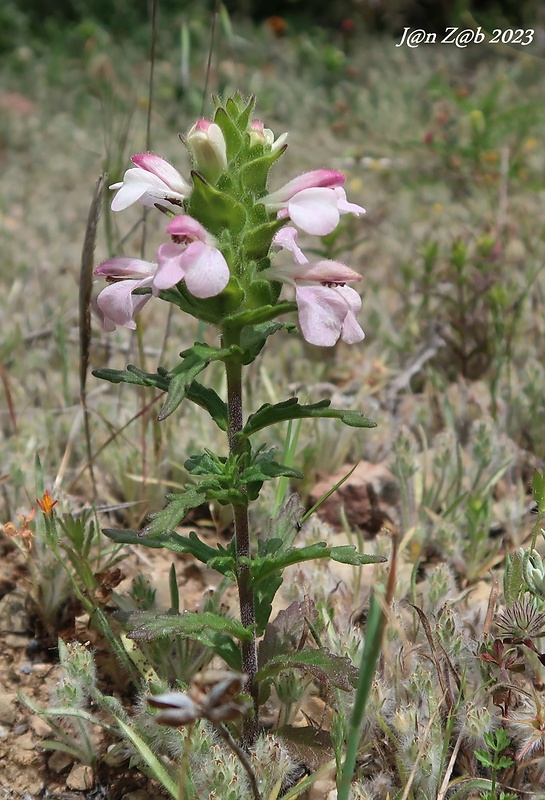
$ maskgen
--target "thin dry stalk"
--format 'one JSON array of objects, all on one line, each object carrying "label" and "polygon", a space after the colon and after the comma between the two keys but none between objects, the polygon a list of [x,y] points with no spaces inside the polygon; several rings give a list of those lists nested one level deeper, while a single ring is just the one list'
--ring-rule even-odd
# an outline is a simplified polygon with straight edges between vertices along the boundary
[{"label": "thin dry stalk", "polygon": [[91,303],[92,279],[97,228],[102,206],[106,174],[102,172],[95,185],[95,189],[89,211],[82,251],[80,275],[79,304],[80,371],[80,400],[83,411],[87,455],[89,459],[87,463],[91,480],[93,496],[97,496],[96,482],[93,470],[93,462],[91,456],[91,442],[89,420],[86,398],[86,387],[89,363],[91,336],[91,314],[90,307]]},{"label": "thin dry stalk", "polygon": [[414,781],[419,760],[424,750],[431,728],[440,709],[442,701],[441,702],[431,715],[422,736],[422,742],[417,753],[413,766],[409,775],[402,795],[400,800],[407,800],[410,793],[412,785]]},{"label": "thin dry stalk", "polygon": [[458,754],[462,741],[462,731],[460,731],[444,775],[441,785],[437,794],[436,800],[444,800],[448,789],[451,775],[456,764]]},{"label": "thin dry stalk", "polygon": [[14,434],[17,435],[18,431],[18,427],[17,418],[9,381],[8,373],[4,364],[0,364],[0,378],[4,388],[9,414],[13,429]]},{"label": "thin dry stalk", "polygon": [[492,584],[490,592],[486,615],[483,626],[483,635],[487,637],[490,633],[494,619],[495,610],[499,592],[499,584],[497,578],[492,575]]}]

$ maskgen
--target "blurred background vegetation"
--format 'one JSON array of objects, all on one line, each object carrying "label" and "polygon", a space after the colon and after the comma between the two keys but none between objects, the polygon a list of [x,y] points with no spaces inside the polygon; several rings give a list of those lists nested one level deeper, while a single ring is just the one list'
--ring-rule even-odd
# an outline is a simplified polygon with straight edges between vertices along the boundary
[{"label": "blurred background vegetation", "polygon": [[[328,0],[227,0],[225,7],[232,17],[244,16],[257,22],[279,16],[295,33],[316,25],[332,29],[342,35],[352,35],[359,32],[399,34],[405,26],[423,27],[428,31],[442,32],[447,25],[466,25],[477,24],[490,29],[494,27],[537,26],[545,20],[545,6],[538,0],[339,0],[333,4]],[[7,52],[23,44],[50,43],[70,32],[76,34],[89,31],[89,24],[103,27],[119,39],[129,38],[136,42],[146,37],[150,8],[148,0],[85,0],[27,0],[24,4],[17,0],[5,0],[0,5],[0,52]],[[214,0],[200,3],[198,11],[190,0],[162,0],[160,12],[170,20],[197,13],[207,15],[215,6]]]}]

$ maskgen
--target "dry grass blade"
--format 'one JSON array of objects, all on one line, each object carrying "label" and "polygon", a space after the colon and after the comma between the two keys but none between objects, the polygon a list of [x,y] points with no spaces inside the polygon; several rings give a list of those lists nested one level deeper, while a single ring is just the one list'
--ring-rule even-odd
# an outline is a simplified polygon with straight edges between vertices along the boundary
[{"label": "dry grass blade", "polygon": [[4,364],[0,364],[0,379],[3,385],[10,418],[14,434],[17,435],[18,431],[17,417],[14,403],[9,381],[8,373]]},{"label": "dry grass blade", "polygon": [[80,397],[85,398],[91,338],[91,317],[90,306],[92,287],[92,274],[97,228],[102,205],[103,194],[106,178],[104,172],[96,182],[95,189],[89,210],[82,251],[80,278],[79,305],[80,373]]},{"label": "dry grass blade", "polygon": [[89,360],[91,336],[91,313],[90,309],[92,286],[92,274],[97,228],[102,205],[106,174],[102,173],[96,183],[95,188],[89,211],[82,250],[80,277],[79,304],[80,375],[80,399],[84,413],[84,422],[89,468],[93,489],[93,493],[96,498],[96,486],[92,467],[91,448],[88,413],[86,403],[86,388]]},{"label": "dry grass blade", "polygon": [[437,794],[437,800],[444,800],[446,796],[449,786],[450,778],[454,769],[459,751],[462,743],[463,735],[463,731],[460,731],[454,747],[442,781]]},{"label": "dry grass blade", "polygon": [[499,591],[499,584],[497,579],[493,575],[492,584],[490,592],[485,620],[483,626],[483,632],[486,636],[490,635],[494,618],[495,611],[498,599]]},{"label": "dry grass blade", "polygon": [[[458,691],[461,689],[461,680],[459,675],[448,655],[444,647],[434,638],[428,618],[422,609],[412,603],[408,603],[417,613],[423,626],[431,651],[432,658],[435,665],[441,688],[447,701],[449,710],[454,708],[456,700],[449,677],[449,673],[453,675]],[[439,656],[438,647],[440,651]]]}]

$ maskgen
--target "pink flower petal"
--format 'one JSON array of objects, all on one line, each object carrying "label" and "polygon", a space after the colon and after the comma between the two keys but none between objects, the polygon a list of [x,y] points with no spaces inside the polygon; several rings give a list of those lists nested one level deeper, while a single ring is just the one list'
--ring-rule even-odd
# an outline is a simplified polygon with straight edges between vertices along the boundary
[{"label": "pink flower petal", "polygon": [[158,265],[153,282],[153,294],[157,295],[161,290],[165,290],[171,288],[181,281],[185,276],[185,269],[182,262],[182,257],[185,251],[185,247],[170,243],[161,245],[158,249],[157,254]]},{"label": "pink flower petal", "polygon": [[304,337],[307,342],[319,346],[331,346],[335,345],[340,336],[347,309],[345,300],[333,290],[318,284],[317,286],[296,286],[296,298],[300,326]]},{"label": "pink flower petal", "polygon": [[139,259],[128,257],[116,257],[103,262],[95,268],[94,273],[96,275],[123,279],[128,278],[145,278],[154,274],[157,268],[157,264]]},{"label": "pink flower petal", "polygon": [[298,227],[310,234],[322,236],[332,232],[337,226],[339,222],[339,214],[336,195],[331,189],[323,188],[304,189],[295,195],[288,203],[288,210],[290,218]]},{"label": "pink flower petal", "polygon": [[105,316],[97,301],[97,297],[91,299],[91,312],[100,322],[102,328],[106,331],[110,332],[115,331],[117,326],[106,317]]},{"label": "pink flower petal", "polygon": [[[138,168],[133,168],[126,171],[123,181],[111,205],[113,211],[121,211],[138,201],[151,208],[157,203],[161,203],[174,210],[179,208],[186,194],[174,191],[155,175]],[[113,184],[111,188],[114,188],[120,184]]]},{"label": "pink flower petal", "polygon": [[362,279],[360,274],[354,270],[340,262],[332,260],[320,260],[322,261],[309,262],[305,265],[295,265],[291,267],[295,280],[304,281],[314,281],[320,283],[342,284],[347,282],[358,281]]},{"label": "pink flower petal", "polygon": [[172,190],[176,193],[186,196],[190,193],[191,189],[190,185],[186,182],[177,170],[168,162],[164,159],[152,153],[143,153],[132,156],[131,160],[135,165],[157,177],[164,185]]},{"label": "pink flower petal", "polygon": [[131,329],[136,329],[134,318],[149,300],[151,295],[133,295],[132,290],[150,285],[152,278],[143,280],[124,280],[106,286],[97,297],[97,303],[104,317],[115,325],[124,326]]},{"label": "pink flower petal", "polygon": [[358,322],[356,318],[357,313],[361,310],[362,303],[361,298],[355,290],[347,286],[339,286],[334,290],[343,297],[347,304],[347,313],[342,325],[341,337],[344,342],[348,344],[354,344],[361,341],[365,338],[365,334]]},{"label": "pink flower petal", "polygon": [[341,214],[350,213],[354,214],[356,217],[366,213],[366,209],[356,204],[348,202],[346,197],[346,193],[342,187],[338,187],[334,189],[334,191],[337,198],[337,206]]},{"label": "pink flower petal", "polygon": [[294,227],[286,226],[278,231],[275,235],[272,242],[273,246],[279,247],[287,250],[291,252],[296,263],[300,264],[304,264],[308,262],[308,260],[297,244],[298,232]]},{"label": "pink flower petal", "polygon": [[203,225],[189,215],[181,214],[174,217],[167,227],[166,231],[168,235],[177,236],[181,236],[202,241],[208,244],[215,244],[215,239],[206,229]]},{"label": "pink flower petal", "polygon": [[145,195],[149,188],[146,172],[137,168],[133,168],[126,171],[123,182],[114,184],[109,187],[113,190],[118,189],[116,196],[113,198],[111,206],[113,211],[121,211],[138,201]]},{"label": "pink flower petal", "polygon": [[230,277],[229,267],[221,251],[202,242],[197,241],[188,245],[181,257],[186,271],[185,282],[188,289],[195,297],[204,298],[215,296],[221,292],[228,284]]},{"label": "pink flower petal", "polygon": [[296,194],[304,190],[312,188],[321,187],[331,188],[340,186],[345,182],[345,177],[343,173],[332,170],[324,169],[320,169],[305,173],[293,179],[287,183],[277,191],[269,195],[261,201],[270,207],[276,204],[283,204],[289,200]]}]

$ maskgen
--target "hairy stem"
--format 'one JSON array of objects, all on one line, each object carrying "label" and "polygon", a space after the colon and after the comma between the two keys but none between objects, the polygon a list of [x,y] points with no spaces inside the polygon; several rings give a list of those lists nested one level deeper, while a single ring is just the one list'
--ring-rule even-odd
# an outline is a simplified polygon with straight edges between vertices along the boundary
[{"label": "hairy stem", "polygon": [[[236,573],[242,624],[247,628],[255,626],[255,613],[253,593],[250,582],[250,568],[245,560],[251,557],[248,508],[244,505],[233,505],[234,529],[237,565]],[[238,446],[236,435],[243,427],[242,376],[242,365],[235,359],[228,359],[225,363],[227,381],[228,437],[230,453],[234,453]],[[254,714],[245,718],[243,735],[244,745],[247,750],[254,745],[258,734],[258,688],[255,682],[255,677],[258,668],[256,639],[254,631],[251,641],[241,643],[242,664],[243,670],[248,676],[247,688],[253,698]],[[234,344],[232,332],[228,343],[224,339],[224,345]]]}]

